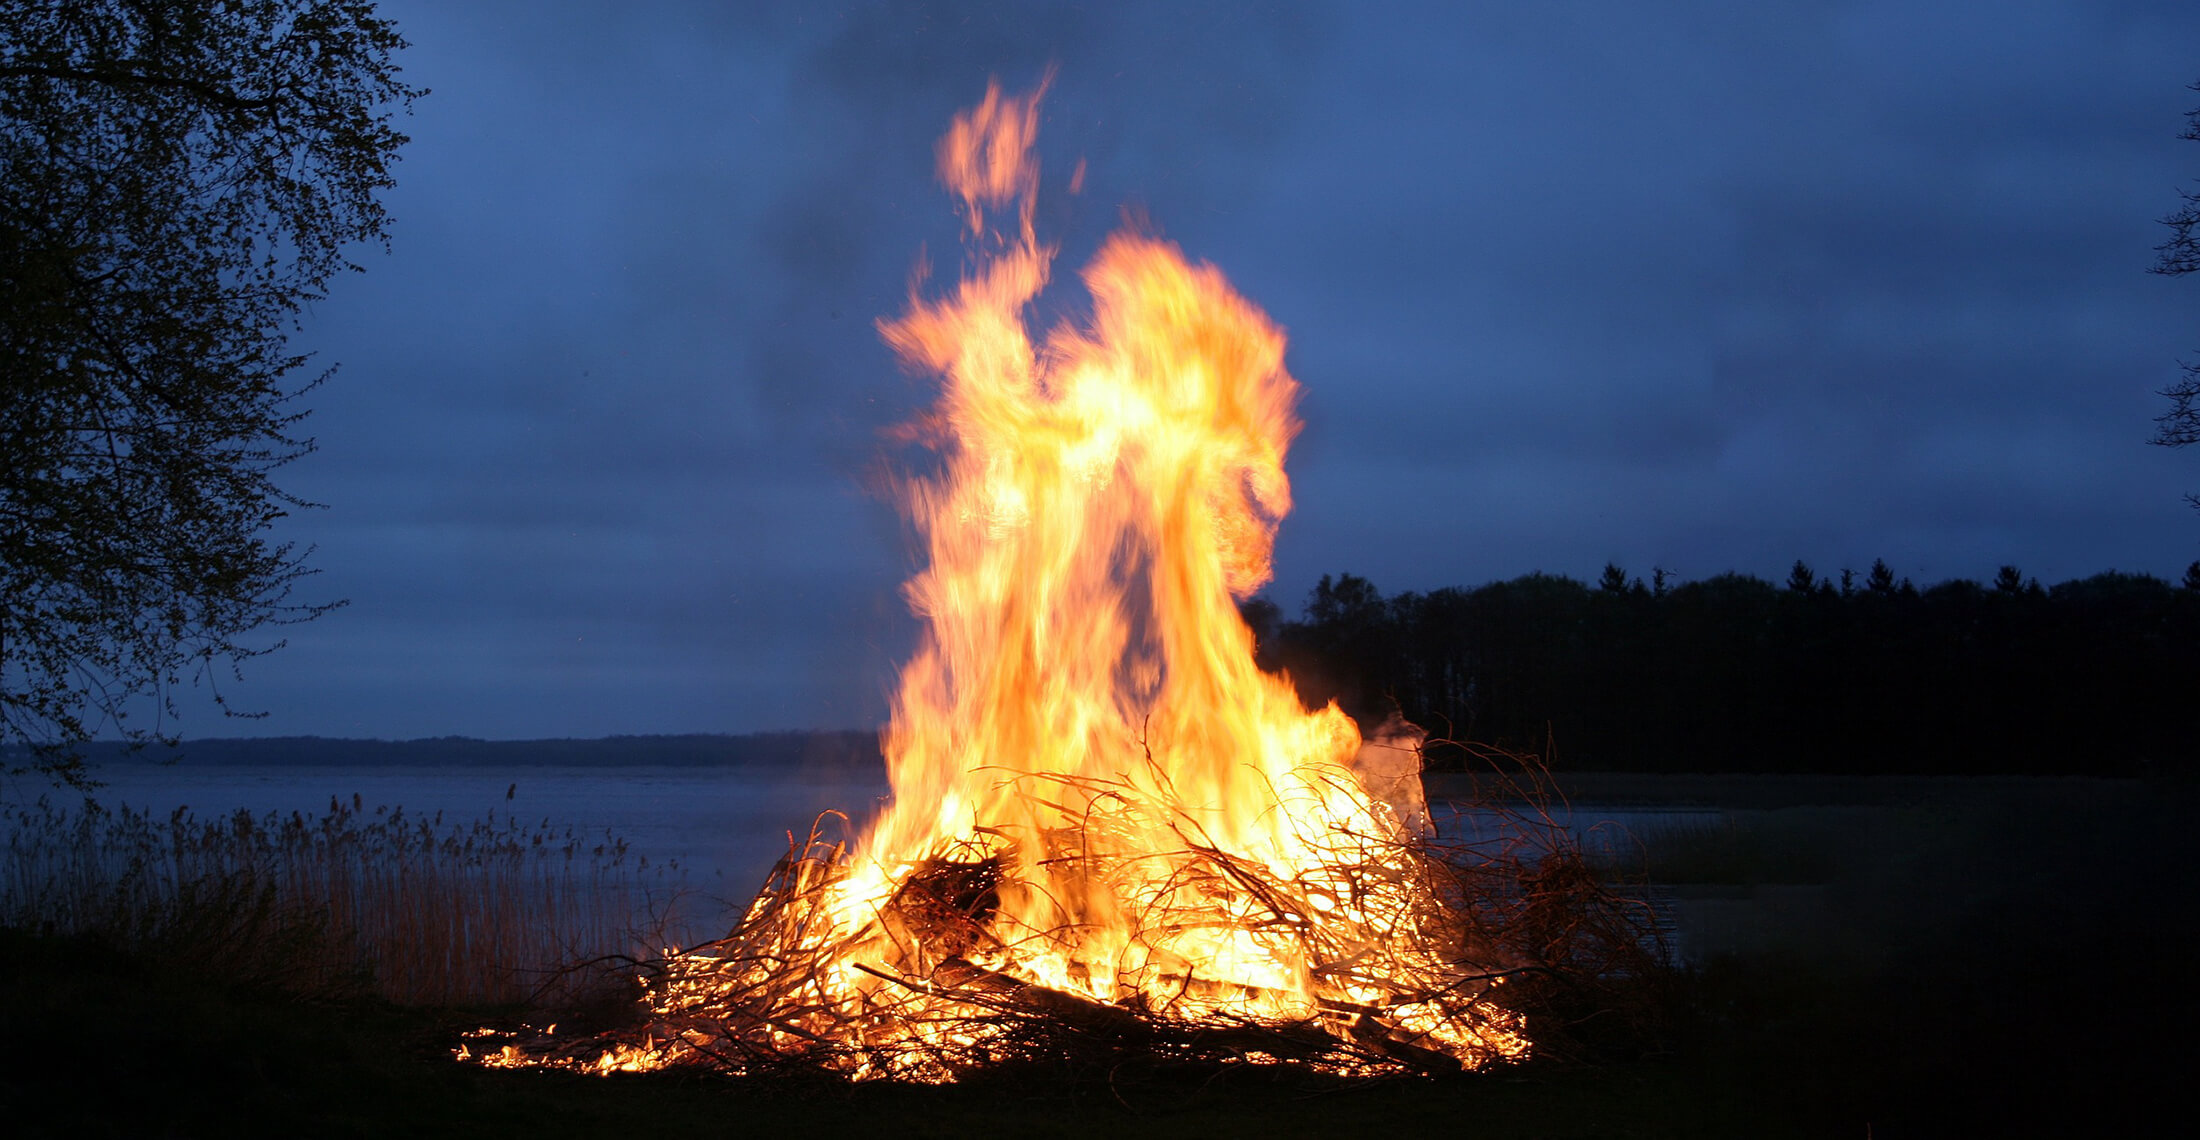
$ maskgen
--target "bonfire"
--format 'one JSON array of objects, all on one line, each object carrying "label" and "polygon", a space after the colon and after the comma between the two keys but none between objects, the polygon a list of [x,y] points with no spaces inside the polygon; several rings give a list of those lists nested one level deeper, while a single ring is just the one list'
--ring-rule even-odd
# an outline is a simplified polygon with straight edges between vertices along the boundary
[{"label": "bonfire", "polygon": [[1033,1060],[1122,1057],[1204,1064],[1283,1063],[1348,1074],[1476,1069],[1530,1054],[1526,980],[1574,954],[1547,912],[1580,883],[1552,873],[1557,844],[1509,842],[1501,853],[1433,845],[1419,781],[1418,734],[1399,722],[1368,740],[1336,705],[1308,710],[1286,677],[1262,671],[1236,603],[1268,581],[1274,529],[1291,504],[1283,457],[1298,427],[1282,331],[1216,271],[1138,228],[1112,235],[1084,272],[1090,318],[1035,339],[1025,315],[1048,282],[1053,250],[1034,235],[1040,90],[1011,97],[995,86],[939,142],[939,172],[967,218],[968,260],[960,282],[940,297],[917,296],[881,332],[910,367],[941,378],[940,400],[908,433],[937,453],[936,467],[903,488],[929,560],[905,591],[925,627],[882,738],[892,798],[853,842],[797,841],[727,936],[647,963],[634,1023],[589,1037],[486,1030],[460,1052],[483,1063],[623,1071],[699,1065],[742,1074],[790,1070],[932,1082]]}]

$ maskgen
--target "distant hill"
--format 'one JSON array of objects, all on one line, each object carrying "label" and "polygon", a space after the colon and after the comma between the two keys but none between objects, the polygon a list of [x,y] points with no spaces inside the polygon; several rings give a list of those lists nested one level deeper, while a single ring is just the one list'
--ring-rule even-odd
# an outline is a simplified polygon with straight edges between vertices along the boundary
[{"label": "distant hill", "polygon": [[597,739],[485,740],[456,736],[401,741],[304,737],[186,740],[175,746],[152,745],[134,750],[119,742],[93,742],[80,747],[85,761],[95,765],[170,763],[186,766],[219,765],[325,767],[424,766],[654,766],[687,767],[802,766],[858,769],[883,767],[876,731],[845,731],[613,736]]}]

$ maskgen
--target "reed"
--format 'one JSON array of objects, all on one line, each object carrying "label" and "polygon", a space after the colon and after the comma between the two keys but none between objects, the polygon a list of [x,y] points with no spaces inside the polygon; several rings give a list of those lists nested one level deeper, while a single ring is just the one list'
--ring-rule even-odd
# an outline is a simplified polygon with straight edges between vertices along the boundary
[{"label": "reed", "polygon": [[181,808],[166,818],[86,799],[80,808],[59,808],[47,800],[0,809],[0,925],[113,944],[154,961],[230,980],[315,996],[367,993],[409,1005],[502,1004],[565,996],[602,979],[585,964],[614,964],[667,951],[661,940],[686,897],[677,865],[649,862],[612,835],[592,836],[496,815],[462,823],[409,815],[400,807],[367,808],[357,798],[333,801],[324,815],[237,812],[203,819]]}]

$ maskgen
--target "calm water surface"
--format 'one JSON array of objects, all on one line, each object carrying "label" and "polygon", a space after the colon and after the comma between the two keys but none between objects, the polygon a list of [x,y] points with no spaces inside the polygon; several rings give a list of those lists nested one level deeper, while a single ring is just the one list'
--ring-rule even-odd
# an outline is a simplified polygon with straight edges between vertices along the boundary
[{"label": "calm water surface", "polygon": [[[321,813],[334,798],[375,806],[403,807],[413,816],[443,812],[446,822],[465,823],[495,815],[595,836],[608,831],[653,862],[675,861],[700,884],[746,897],[787,847],[789,831],[804,834],[822,811],[843,810],[859,825],[873,813],[887,792],[884,778],[790,768],[554,767],[378,768],[116,765],[102,769],[99,799],[165,815],[182,806],[205,818],[238,810]],[[1592,853],[1626,856],[1647,834],[1717,823],[1725,814],[1717,810],[1575,804],[1554,806],[1551,821],[1570,832]],[[1488,816],[1439,801],[1431,812],[1442,834],[1459,839],[1488,838],[1495,828]],[[0,802],[18,802],[48,793],[64,804],[71,797],[30,781],[0,785]]]}]

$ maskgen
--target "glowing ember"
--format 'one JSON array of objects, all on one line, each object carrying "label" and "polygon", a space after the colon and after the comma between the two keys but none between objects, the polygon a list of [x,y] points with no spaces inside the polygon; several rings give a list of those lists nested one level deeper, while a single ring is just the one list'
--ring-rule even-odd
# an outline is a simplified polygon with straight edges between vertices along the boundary
[{"label": "glowing ember", "polygon": [[744,1071],[789,1064],[921,1081],[1100,1040],[1161,1055],[1283,1059],[1347,1070],[1473,1066],[1526,1054],[1520,1016],[1492,1000],[1503,963],[1476,960],[1454,871],[1422,854],[1417,769],[1367,745],[1337,707],[1305,711],[1287,680],[1260,671],[1235,602],[1267,581],[1274,528],[1291,502],[1283,455],[1297,428],[1282,332],[1209,266],[1189,264],[1175,246],[1136,231],[1113,235],[1085,272],[1092,319],[1033,342],[1024,315],[1047,281],[1053,252],[1033,236],[1039,92],[1007,98],[995,86],[940,142],[939,173],[967,211],[973,266],[946,297],[916,299],[882,334],[909,364],[944,379],[938,406],[912,430],[943,457],[938,473],[907,488],[908,506],[929,544],[929,566],[906,587],[927,635],[904,673],[885,742],[892,804],[851,850],[813,845],[790,855],[729,937],[672,957],[646,988],[646,1027],[557,1052],[483,1042],[485,1064],[553,1063],[608,1072],[694,1061]]}]

